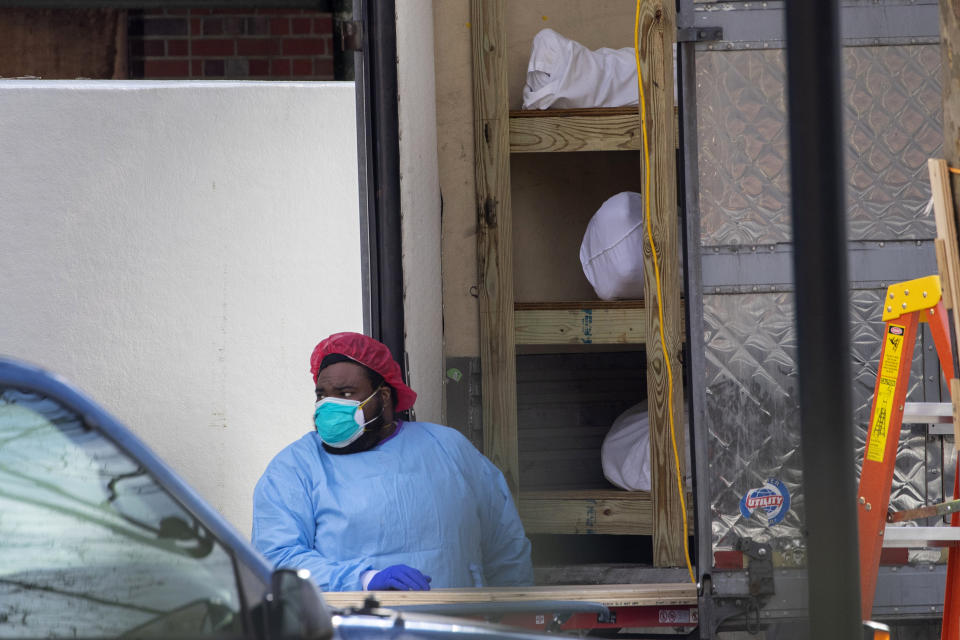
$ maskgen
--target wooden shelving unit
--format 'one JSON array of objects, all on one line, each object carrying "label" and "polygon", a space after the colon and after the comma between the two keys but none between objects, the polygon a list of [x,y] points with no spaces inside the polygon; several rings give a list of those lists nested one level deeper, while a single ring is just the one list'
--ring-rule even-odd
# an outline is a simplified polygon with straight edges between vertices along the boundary
[{"label": "wooden shelving unit", "polygon": [[[684,566],[682,511],[673,464],[659,314],[648,314],[642,302],[547,304],[514,304],[510,154],[588,151],[637,151],[643,146],[637,108],[533,111],[509,111],[506,62],[505,0],[471,0],[476,198],[478,217],[478,288],[484,453],[501,469],[518,502],[528,533],[606,533],[652,535],[655,565]],[[516,357],[517,345],[598,345],[646,344],[647,361],[653,485],[651,493],[609,491],[519,492]],[[663,331],[667,351],[679,355],[683,332],[683,317],[677,294],[680,288],[676,207],[676,115],[669,64],[676,29],[674,6],[661,0],[650,0],[641,7],[641,50],[649,134],[650,218],[663,286]],[[676,384],[672,398],[675,421],[681,424],[682,388]],[[646,251],[643,259],[648,282],[653,282],[653,255]],[[651,308],[657,303],[655,291],[646,298]],[[674,380],[682,380],[682,372],[675,366]]]}]

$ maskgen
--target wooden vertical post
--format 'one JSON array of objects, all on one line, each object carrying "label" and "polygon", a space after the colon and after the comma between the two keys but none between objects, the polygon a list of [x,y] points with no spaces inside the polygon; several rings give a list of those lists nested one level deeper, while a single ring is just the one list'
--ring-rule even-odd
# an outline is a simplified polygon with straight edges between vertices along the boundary
[{"label": "wooden vertical post", "polygon": [[478,243],[478,274],[484,453],[499,467],[515,497],[518,491],[518,450],[515,346],[513,308],[514,300],[512,258],[512,218],[510,196],[509,125],[504,14],[505,0],[471,0],[471,15],[475,141],[475,165]]},{"label": "wooden vertical post", "polygon": [[661,345],[666,344],[673,380],[673,420],[681,483],[684,477],[685,455],[685,423],[683,415],[683,374],[681,366],[682,322],[680,299],[679,244],[677,222],[676,163],[674,134],[673,51],[676,29],[676,16],[673,2],[654,1],[642,3],[640,19],[640,58],[646,107],[649,148],[650,220],[657,253],[662,297],[664,339],[661,343],[656,282],[651,248],[646,244],[644,254],[647,309],[647,359],[648,403],[651,433],[651,472],[654,509],[653,534],[653,558],[655,566],[686,566],[684,540],[687,534],[683,527],[683,513],[668,408],[668,375]]}]

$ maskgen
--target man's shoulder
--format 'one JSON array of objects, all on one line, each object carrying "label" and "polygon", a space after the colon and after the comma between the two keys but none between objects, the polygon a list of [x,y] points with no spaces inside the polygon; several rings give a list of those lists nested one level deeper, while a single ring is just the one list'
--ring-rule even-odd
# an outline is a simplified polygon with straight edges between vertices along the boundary
[{"label": "man's shoulder", "polygon": [[452,444],[458,446],[467,446],[473,448],[473,446],[465,436],[461,432],[454,428],[436,423],[424,422],[405,422],[404,428],[431,436],[443,442]]},{"label": "man's shoulder", "polygon": [[457,429],[440,424],[425,422],[405,422],[405,427],[418,434],[423,441],[431,441],[452,455],[455,451],[461,459],[472,460],[485,459],[480,451]]},{"label": "man's shoulder", "polygon": [[305,459],[314,460],[319,458],[318,451],[321,447],[318,434],[314,431],[306,433],[300,438],[292,442],[274,456],[267,468],[268,472],[272,469],[292,466],[299,467]]}]

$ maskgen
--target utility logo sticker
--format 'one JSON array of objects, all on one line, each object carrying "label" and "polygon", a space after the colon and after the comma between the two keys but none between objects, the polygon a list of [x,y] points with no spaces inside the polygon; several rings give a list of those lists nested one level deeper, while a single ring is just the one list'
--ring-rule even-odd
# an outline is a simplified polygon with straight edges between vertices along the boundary
[{"label": "utility logo sticker", "polygon": [[750,518],[754,512],[759,510],[766,518],[768,525],[774,525],[781,522],[790,509],[790,495],[788,490],[782,482],[775,478],[768,478],[762,487],[752,489],[747,492],[740,502],[740,510],[743,518]]},{"label": "utility logo sticker", "polygon": [[882,462],[884,458],[891,415],[893,411],[904,340],[905,327],[889,324],[887,330],[886,341],[883,352],[874,401],[874,408],[868,437],[867,454],[867,460]]}]

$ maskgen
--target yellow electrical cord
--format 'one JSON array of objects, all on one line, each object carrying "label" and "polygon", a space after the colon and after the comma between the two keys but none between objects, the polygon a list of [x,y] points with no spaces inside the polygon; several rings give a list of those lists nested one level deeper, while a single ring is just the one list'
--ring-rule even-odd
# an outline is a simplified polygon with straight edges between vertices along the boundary
[{"label": "yellow electrical cord", "polygon": [[680,469],[679,457],[675,432],[673,404],[673,379],[670,361],[665,342],[661,279],[656,248],[654,242],[650,217],[650,158],[647,131],[645,101],[639,52],[639,29],[641,0],[637,0],[634,34],[634,48],[637,72],[644,158],[644,170],[645,183],[643,188],[644,200],[644,217],[653,260],[658,306],[660,340],[666,367],[668,382],[668,411],[671,437],[683,522],[683,537],[686,564],[691,582],[696,583],[690,559],[688,540],[688,529],[684,489]]}]

